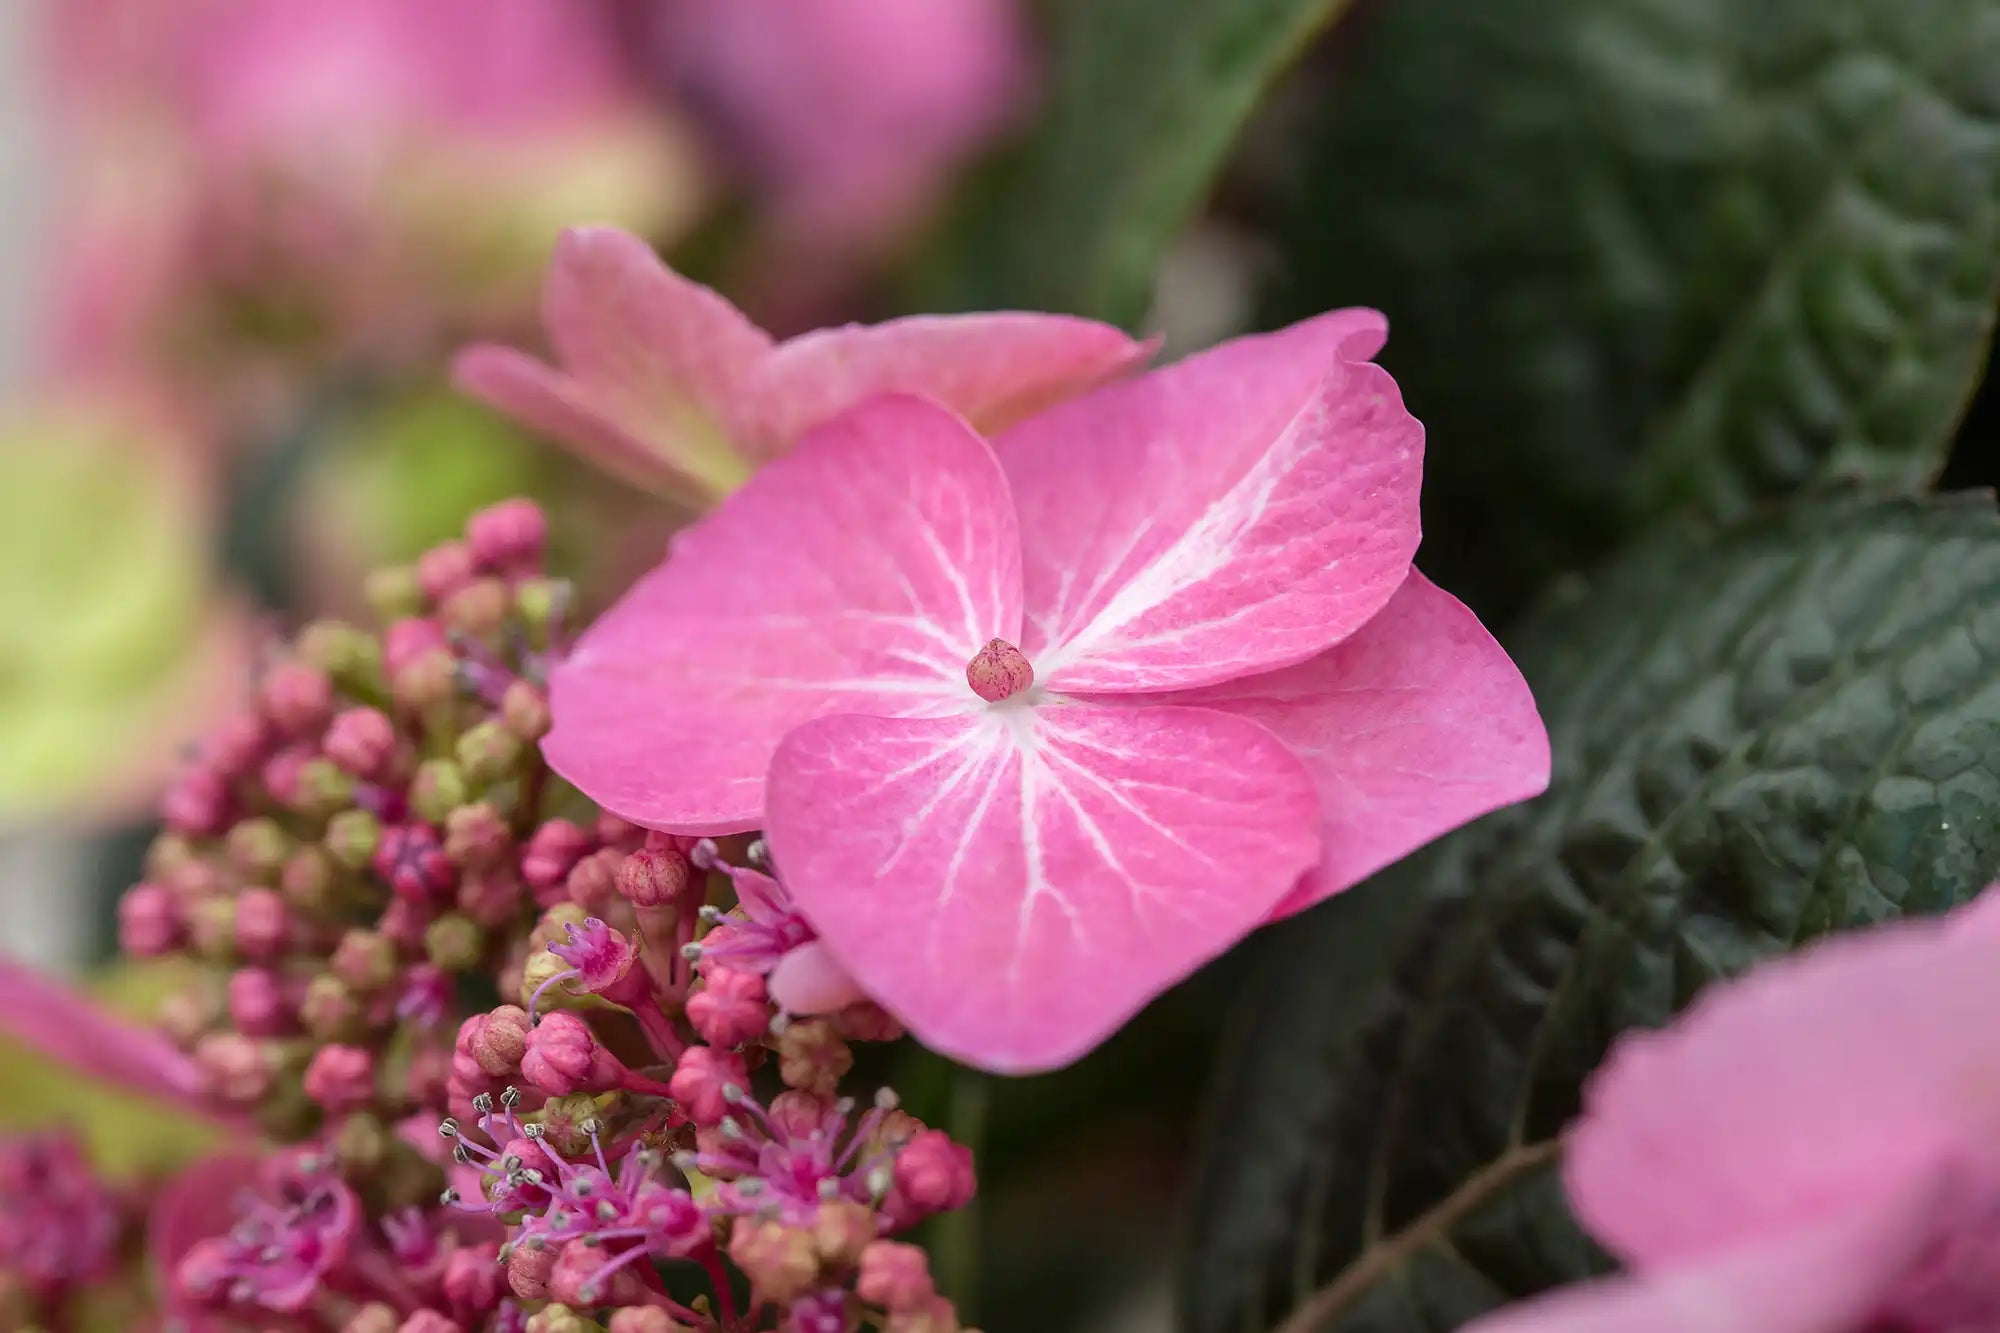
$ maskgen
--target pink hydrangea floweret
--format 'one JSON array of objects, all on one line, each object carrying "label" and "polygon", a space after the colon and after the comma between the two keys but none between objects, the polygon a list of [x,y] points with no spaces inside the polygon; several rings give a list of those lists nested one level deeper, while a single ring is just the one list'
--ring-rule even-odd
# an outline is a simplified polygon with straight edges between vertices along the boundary
[{"label": "pink hydrangea floweret", "polygon": [[1414,571],[1422,432],[1373,356],[1386,334],[1380,315],[1355,309],[1236,342],[1055,406],[987,440],[946,407],[916,397],[879,397],[819,428],[676,542],[670,557],[585,635],[550,680],[555,725],[543,746],[552,766],[612,811],[683,837],[763,829],[789,898],[831,962],[929,1044],[983,1067],[1016,1072],[1062,1064],[1092,1047],[1149,998],[1268,919],[1307,907],[1470,818],[1543,789],[1548,741],[1521,675],[1469,612]]},{"label": "pink hydrangea floweret", "polygon": [[461,354],[454,371],[460,387],[577,449],[613,473],[642,485],[707,500],[730,492],[759,464],[787,451],[805,430],[876,394],[899,391],[926,392],[994,429],[1143,362],[1149,349],[1107,326],[1062,316],[1007,313],[921,318],[819,331],[778,344],[719,295],[670,271],[641,240],[608,227],[568,231],[559,244],[544,293],[544,320],[561,369],[505,347],[481,346]]},{"label": "pink hydrangea floweret", "polygon": [[1564,1171],[1567,1192],[1583,1225],[1626,1265],[1626,1275],[1576,1287],[1478,1321],[1477,1333],[1660,1333],[1697,1328],[1709,1333],[1944,1333],[2000,1326],[2000,1043],[1989,1024],[1966,1020],[2000,1004],[2000,893],[1992,890],[1944,918],[1902,922],[1828,940],[1705,993],[1671,1029],[1624,1038],[1589,1084],[1583,1116],[1570,1132]]}]

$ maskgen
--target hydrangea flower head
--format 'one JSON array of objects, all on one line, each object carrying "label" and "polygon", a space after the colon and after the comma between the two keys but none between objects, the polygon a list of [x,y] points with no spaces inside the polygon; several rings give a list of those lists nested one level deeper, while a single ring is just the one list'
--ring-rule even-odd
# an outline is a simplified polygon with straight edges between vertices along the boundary
[{"label": "hydrangea flower head", "polygon": [[505,347],[479,346],[462,353],[454,370],[460,387],[574,448],[612,473],[649,487],[712,500],[741,484],[757,464],[786,452],[805,430],[878,393],[905,391],[929,394],[987,428],[996,428],[1135,366],[1151,351],[1113,328],[1064,316],[1006,313],[910,318],[872,326],[849,325],[776,342],[717,293],[671,272],[640,239],[610,227],[566,231],[550,268],[543,299],[544,321],[561,369]]},{"label": "hydrangea flower head", "polygon": [[1584,1115],[1570,1133],[1564,1183],[1584,1227],[1624,1262],[1629,1274],[1568,1290],[1479,1322],[1478,1333],[1658,1333],[1698,1328],[1711,1333],[1940,1333],[2000,1327],[2000,1040],[1982,1019],[2000,1000],[2000,894],[1992,892],[1947,918],[1899,923],[1827,942],[1708,993],[1670,1030],[1626,1038],[1588,1088]]},{"label": "hydrangea flower head", "polygon": [[879,396],[818,429],[675,543],[670,557],[594,627],[552,676],[551,765],[623,818],[680,835],[764,829],[786,889],[831,953],[864,990],[936,1048],[991,1069],[1057,1066],[1089,1049],[1153,995],[1270,918],[1326,897],[1464,820],[1540,790],[1547,780],[1547,740],[1521,677],[1470,613],[1414,572],[1422,434],[1388,375],[1369,361],[1386,329],[1373,311],[1341,311],[1089,393],[986,439],[949,407],[915,396]]}]

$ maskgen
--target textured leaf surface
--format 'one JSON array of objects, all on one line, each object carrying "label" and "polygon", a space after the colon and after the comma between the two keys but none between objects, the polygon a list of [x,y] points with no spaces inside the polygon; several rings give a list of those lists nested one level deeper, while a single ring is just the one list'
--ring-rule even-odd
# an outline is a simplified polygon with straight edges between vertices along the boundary
[{"label": "textured leaf surface", "polygon": [[1275,321],[1332,305],[1371,304],[1391,315],[1387,364],[1432,432],[1428,488],[1432,573],[1485,610],[1600,549],[1632,516],[1690,502],[1722,515],[1831,471],[1908,484],[1935,472],[1978,371],[2000,281],[2000,7],[1982,0],[1399,0],[1374,8],[1348,54],[1324,135],[1308,153],[1269,307]]},{"label": "textured leaf surface", "polygon": [[1426,1333],[1603,1264],[1568,1218],[1555,1176],[1553,1140],[1577,1109],[1579,1085],[1622,1027],[1661,1024],[1705,984],[1824,931],[1950,907],[2000,873],[2000,523],[1989,497],[1884,502],[1818,496],[1719,532],[1683,525],[1638,546],[1595,583],[1545,603],[1515,647],[1552,731],[1556,780],[1545,798],[1485,819],[1299,923],[1278,942],[1217,1122],[1186,1305],[1192,1329]]},{"label": "textured leaf surface", "polygon": [[1159,255],[1207,191],[1234,140],[1274,77],[1347,0],[1090,0],[1053,6],[1052,81],[1047,110],[1032,139],[990,184],[991,193],[972,208],[939,267],[951,284],[937,299],[962,308],[1023,308],[1086,314],[1131,326],[1144,315]]}]

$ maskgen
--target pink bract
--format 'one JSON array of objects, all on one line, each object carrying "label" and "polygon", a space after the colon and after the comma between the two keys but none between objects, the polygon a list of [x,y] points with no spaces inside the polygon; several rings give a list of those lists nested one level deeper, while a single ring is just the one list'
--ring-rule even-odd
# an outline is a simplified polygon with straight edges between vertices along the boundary
[{"label": "pink bract", "polygon": [[1630,1275],[1561,1292],[1476,1324],[1479,1333],[1554,1333],[1699,1328],[1717,1333],[1858,1333],[1879,1327],[1922,1333],[2000,1327],[2000,1041],[1987,1023],[1967,1020],[2000,1004],[2000,894],[1989,892],[1947,918],[1899,923],[1829,941],[1708,993],[1670,1030],[1626,1038],[1594,1079],[1570,1141],[1564,1179],[1585,1228],[1625,1262]]},{"label": "pink bract", "polygon": [[1151,348],[1105,325],[1062,316],[1008,313],[916,318],[822,330],[777,344],[716,292],[675,274],[638,238],[612,228],[590,227],[565,232],[547,277],[542,314],[559,368],[512,349],[482,344],[460,354],[454,374],[462,389],[571,446],[609,472],[640,485],[707,501],[731,491],[761,462],[786,452],[805,430],[874,395],[901,391],[928,394],[988,429],[997,429],[1143,363]]},{"label": "pink bract", "polygon": [[1048,1068],[1082,1055],[1152,997],[1273,915],[1309,905],[1459,823],[1546,785],[1548,746],[1526,686],[1502,651],[1459,604],[1413,573],[1422,433],[1387,374],[1370,362],[1386,331],[1373,311],[1343,311],[1215,350],[1048,410],[988,442],[953,411],[917,397],[879,397],[818,429],[675,543],[669,558],[595,626],[553,678],[549,761],[593,798],[628,819],[679,834],[764,830],[785,884],[835,962],[930,1045],[1004,1072]]}]

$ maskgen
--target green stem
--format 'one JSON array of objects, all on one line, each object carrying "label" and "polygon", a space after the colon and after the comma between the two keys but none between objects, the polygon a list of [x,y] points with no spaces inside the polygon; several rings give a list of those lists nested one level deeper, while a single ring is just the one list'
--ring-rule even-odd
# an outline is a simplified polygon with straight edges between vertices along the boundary
[{"label": "green stem", "polygon": [[[954,1301],[961,1324],[975,1324],[981,1253],[980,1194],[963,1208],[938,1218],[933,1225],[933,1271],[940,1290]],[[983,1165],[984,1143],[991,1086],[989,1078],[978,1070],[960,1067],[953,1069],[945,1127],[956,1141],[972,1150],[976,1166]]]}]

